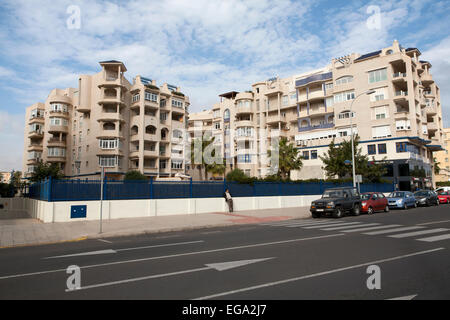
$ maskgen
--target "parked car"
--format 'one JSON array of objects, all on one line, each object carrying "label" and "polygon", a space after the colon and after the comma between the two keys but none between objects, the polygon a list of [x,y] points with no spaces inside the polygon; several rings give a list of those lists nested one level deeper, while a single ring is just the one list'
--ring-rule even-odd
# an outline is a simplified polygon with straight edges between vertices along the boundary
[{"label": "parked car", "polygon": [[444,203],[449,204],[450,202],[450,192],[446,191],[448,192],[443,192],[439,194],[438,193],[438,198],[440,203]]},{"label": "parked car", "polygon": [[396,191],[391,193],[388,197],[388,204],[389,208],[393,209],[396,208],[401,209],[405,209],[405,210],[411,207],[417,207],[416,199],[415,198],[412,192],[406,191]]},{"label": "parked car", "polygon": [[373,192],[369,192],[361,194],[362,203],[361,201],[361,212],[367,212],[368,214],[372,214],[378,211],[383,211],[388,212],[389,210],[388,201],[386,197],[381,193]]},{"label": "parked car", "polygon": [[443,186],[445,187],[440,187],[435,190],[436,193],[439,194],[443,193],[444,192],[450,192],[450,187],[448,186]]},{"label": "parked car", "polygon": [[418,205],[420,206],[424,206],[439,205],[439,200],[437,195],[434,191],[424,190],[422,191],[418,191],[414,193],[414,196]]},{"label": "parked car", "polygon": [[313,201],[311,204],[310,211],[313,218],[318,218],[323,215],[328,216],[332,216],[336,218],[341,218],[347,213],[351,213],[354,215],[359,215],[361,211],[361,198],[359,193],[357,189],[352,187],[347,187],[343,188],[336,188],[326,189],[323,194],[321,199]]}]

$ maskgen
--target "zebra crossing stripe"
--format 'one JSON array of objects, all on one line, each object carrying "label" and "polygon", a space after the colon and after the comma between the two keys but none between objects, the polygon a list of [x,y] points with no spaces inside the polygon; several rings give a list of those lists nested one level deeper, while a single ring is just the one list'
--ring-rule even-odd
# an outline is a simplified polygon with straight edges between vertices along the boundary
[{"label": "zebra crossing stripe", "polygon": [[379,223],[369,223],[367,224],[360,224],[349,226],[343,226],[330,228],[322,229],[323,230],[328,231],[337,230],[341,230],[353,228],[359,228],[373,226],[379,225]]},{"label": "zebra crossing stripe", "polygon": [[449,230],[446,228],[438,228],[436,229],[431,229],[413,232],[405,233],[394,235],[389,236],[389,237],[396,238],[400,238],[411,237],[426,234],[442,232],[447,231]]},{"label": "zebra crossing stripe", "polygon": [[343,223],[338,223],[330,224],[318,225],[302,227],[305,229],[316,229],[326,227],[343,226],[347,225],[360,224],[360,222],[347,222],[349,223],[341,222]]},{"label": "zebra crossing stripe", "polygon": [[314,226],[331,225],[340,224],[344,222],[342,221],[324,221],[324,222],[306,223],[297,223],[289,225],[289,226],[294,227],[305,227]]},{"label": "zebra crossing stripe", "polygon": [[319,221],[309,220],[305,221],[297,220],[287,220],[289,221],[271,222],[267,223],[263,223],[260,225],[279,226],[298,225],[298,226],[305,225],[314,225],[336,223],[342,223],[342,221]]},{"label": "zebra crossing stripe", "polygon": [[425,227],[415,226],[411,226],[413,227],[404,227],[391,229],[387,230],[375,231],[364,233],[366,235],[377,235],[381,234],[397,232],[410,230],[421,229]]},{"label": "zebra crossing stripe", "polygon": [[439,241],[443,240],[450,239],[450,234],[444,234],[444,235],[428,237],[428,238],[417,239],[415,240],[429,242]]},{"label": "zebra crossing stripe", "polygon": [[402,225],[395,224],[393,225],[386,225],[371,227],[363,228],[348,230],[343,230],[340,232],[359,232],[372,230],[383,229],[396,227],[400,227]]}]

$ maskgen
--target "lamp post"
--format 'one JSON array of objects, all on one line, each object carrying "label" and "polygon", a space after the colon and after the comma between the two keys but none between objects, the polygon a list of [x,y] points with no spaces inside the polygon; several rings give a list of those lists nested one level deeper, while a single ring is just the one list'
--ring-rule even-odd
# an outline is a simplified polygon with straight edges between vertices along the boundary
[{"label": "lamp post", "polygon": [[355,165],[354,146],[353,128],[352,121],[353,116],[352,107],[353,103],[357,100],[357,98],[365,94],[368,95],[375,93],[375,90],[370,90],[360,94],[353,99],[350,106],[350,121],[351,137],[352,157],[352,173],[353,183],[353,187],[356,187],[355,172]]}]

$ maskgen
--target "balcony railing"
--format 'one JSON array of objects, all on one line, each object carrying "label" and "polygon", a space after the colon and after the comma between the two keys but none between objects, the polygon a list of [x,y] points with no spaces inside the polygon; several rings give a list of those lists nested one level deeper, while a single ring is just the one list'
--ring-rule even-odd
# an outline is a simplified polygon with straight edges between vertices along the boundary
[{"label": "balcony railing", "polygon": [[394,73],[393,76],[394,80],[396,78],[402,78],[407,76],[407,74],[405,73],[397,72],[399,73]]},{"label": "balcony railing", "polygon": [[402,91],[396,91],[395,94],[396,97],[406,96],[408,95],[408,91],[404,91],[400,90]]},{"label": "balcony railing", "polygon": [[323,123],[323,124],[307,126],[305,127],[299,127],[298,130],[299,132],[303,132],[318,129],[322,129],[333,128],[335,124],[333,123]]}]

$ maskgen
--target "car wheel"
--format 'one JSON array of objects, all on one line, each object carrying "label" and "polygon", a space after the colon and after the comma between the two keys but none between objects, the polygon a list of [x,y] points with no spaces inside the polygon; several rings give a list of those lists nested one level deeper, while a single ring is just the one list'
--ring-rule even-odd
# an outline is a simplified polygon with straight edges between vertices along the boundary
[{"label": "car wheel", "polygon": [[440,202],[438,198],[436,201],[436,205],[439,206],[440,204]]},{"label": "car wheel", "polygon": [[359,216],[360,214],[361,209],[359,204],[356,204],[353,209],[352,212],[353,210],[353,215],[355,216]]},{"label": "car wheel", "polygon": [[408,208],[408,206],[405,201],[403,208],[405,210],[409,209]]},{"label": "car wheel", "polygon": [[320,214],[316,213],[312,213],[312,218],[316,219],[319,218],[320,218]]},{"label": "car wheel", "polygon": [[389,212],[389,206],[386,205],[385,210],[384,208],[384,212]]},{"label": "car wheel", "polygon": [[372,207],[369,207],[368,209],[368,213],[369,215],[374,214],[374,211]]},{"label": "car wheel", "polygon": [[343,212],[341,208],[339,207],[340,208],[336,208],[334,214],[333,212],[333,217],[336,218],[342,218],[343,216]]}]

